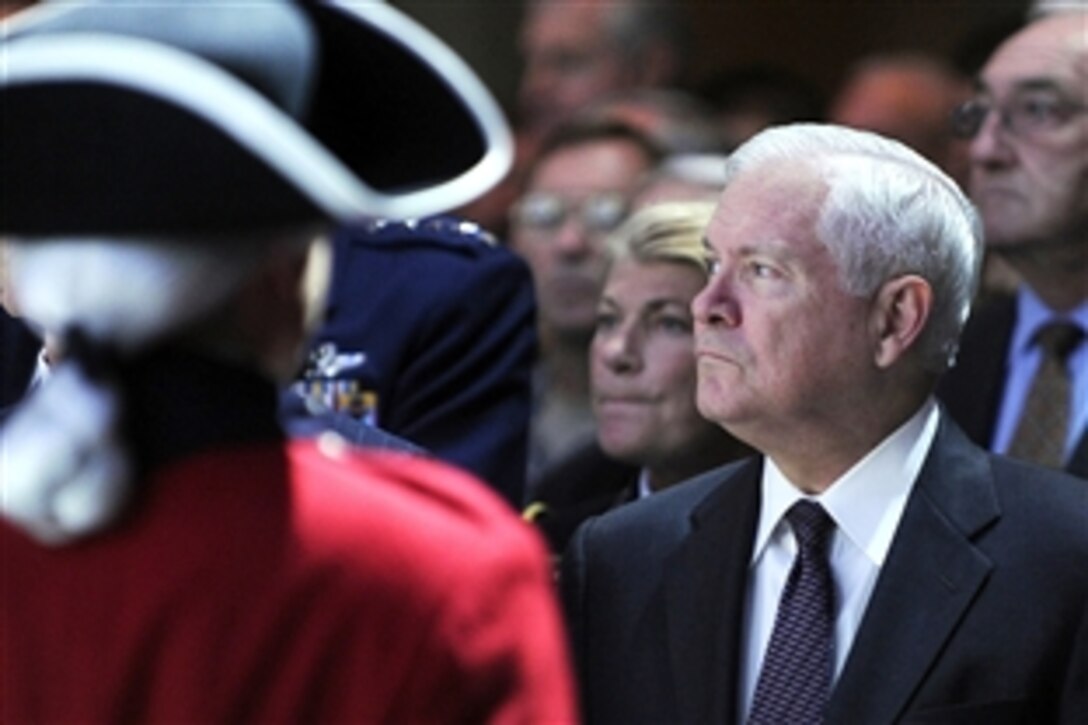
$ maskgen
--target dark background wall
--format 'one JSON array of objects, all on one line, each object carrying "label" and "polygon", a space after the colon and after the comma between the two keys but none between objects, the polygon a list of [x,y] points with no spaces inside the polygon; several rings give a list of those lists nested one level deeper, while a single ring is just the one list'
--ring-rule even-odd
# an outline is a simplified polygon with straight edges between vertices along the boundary
[{"label": "dark background wall", "polygon": [[[801,74],[827,92],[834,88],[851,63],[861,55],[879,50],[926,50],[950,56],[961,54],[964,43],[1010,18],[1023,18],[1029,0],[676,0],[688,6],[694,21],[695,61],[692,82],[705,79],[717,71],[754,63],[774,62]],[[473,66],[504,105],[509,109],[520,70],[516,33],[522,10],[519,0],[394,0],[394,4],[425,24],[457,50]]]}]

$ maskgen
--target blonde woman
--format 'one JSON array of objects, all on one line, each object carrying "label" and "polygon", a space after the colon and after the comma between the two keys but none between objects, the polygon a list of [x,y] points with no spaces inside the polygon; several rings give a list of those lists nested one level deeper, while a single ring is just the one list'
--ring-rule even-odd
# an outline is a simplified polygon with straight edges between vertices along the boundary
[{"label": "blonde woman", "polygon": [[703,236],[714,206],[711,202],[664,202],[637,211],[609,240],[610,261],[604,287],[598,303],[596,327],[590,350],[591,397],[597,425],[597,442],[577,453],[544,482],[529,513],[543,528],[556,551],[561,551],[576,526],[587,517],[676,484],[695,475],[744,455],[749,450],[699,414],[695,400],[696,370],[691,302],[707,281]]}]

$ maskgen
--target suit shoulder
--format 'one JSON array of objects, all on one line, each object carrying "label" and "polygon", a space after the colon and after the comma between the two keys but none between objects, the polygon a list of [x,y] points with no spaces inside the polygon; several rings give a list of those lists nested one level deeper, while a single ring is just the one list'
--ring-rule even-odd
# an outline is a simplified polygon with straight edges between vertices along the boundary
[{"label": "suit shoulder", "polygon": [[385,250],[412,248],[442,255],[471,258],[486,258],[507,251],[495,236],[475,222],[451,215],[438,216],[404,220],[375,219],[357,222],[340,228],[336,236],[338,243],[354,248]]},{"label": "suit shoulder", "polygon": [[724,487],[730,486],[741,471],[751,464],[751,458],[718,467],[657,493],[611,510],[591,520],[593,537],[604,539],[614,538],[619,542],[628,541],[632,531],[637,529],[639,536],[648,535],[674,537],[682,537],[689,529],[692,514]]},{"label": "suit shoulder", "polygon": [[[413,298],[447,299],[456,302],[468,295],[484,295],[490,298],[517,300],[522,306],[533,298],[530,270],[526,262],[476,223],[451,216],[443,216],[407,221],[372,220],[343,227],[336,232],[335,243],[336,262],[334,292],[339,289],[343,295],[355,295],[360,288],[373,287],[377,282],[383,287],[410,285]],[[428,280],[426,285],[418,284],[421,279]]]},{"label": "suit shoulder", "polygon": [[1047,541],[1064,541],[1064,546],[1078,545],[1082,553],[1088,555],[1088,480],[1066,473],[996,454],[987,454],[990,459],[999,497],[1005,515],[1023,519],[1045,531]]}]

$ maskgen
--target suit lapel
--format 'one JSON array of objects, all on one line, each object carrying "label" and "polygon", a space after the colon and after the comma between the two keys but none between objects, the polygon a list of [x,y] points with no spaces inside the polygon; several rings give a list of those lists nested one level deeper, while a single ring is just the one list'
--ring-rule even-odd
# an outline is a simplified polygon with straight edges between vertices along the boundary
[{"label": "suit lapel", "polygon": [[971,445],[966,438],[942,413],[942,422],[932,448],[911,495],[829,707],[828,723],[892,722],[900,716],[989,575],[993,564],[970,542],[975,533],[1000,516],[986,454]]},{"label": "suit lapel", "polygon": [[727,722],[733,720],[736,709],[736,686],[748,567],[759,507],[759,484],[762,459],[753,459],[717,488],[713,494],[692,513],[690,534],[678,551],[666,577],[667,637],[681,720],[687,722]]},{"label": "suit lapel", "polygon": [[1088,479],[1088,427],[1086,427],[1073,451],[1070,459],[1065,468],[1066,471],[1079,477]]}]

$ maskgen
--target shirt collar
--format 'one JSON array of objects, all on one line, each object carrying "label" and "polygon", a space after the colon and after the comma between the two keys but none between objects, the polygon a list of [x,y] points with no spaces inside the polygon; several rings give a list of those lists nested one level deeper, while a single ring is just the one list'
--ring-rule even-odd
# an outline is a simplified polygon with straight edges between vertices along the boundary
[{"label": "shirt collar", "polygon": [[1088,299],[1066,314],[1059,314],[1048,307],[1028,285],[1021,285],[1017,295],[1017,312],[1012,341],[1012,349],[1015,355],[1024,355],[1030,351],[1032,341],[1037,331],[1048,322],[1059,319],[1075,322],[1083,330],[1088,331]]},{"label": "shirt collar", "polygon": [[654,493],[649,484],[649,469],[643,468],[640,470],[637,482],[636,499],[642,499]]},{"label": "shirt collar", "polygon": [[772,459],[767,458],[762,477],[762,502],[752,562],[758,560],[787,510],[799,499],[806,498],[820,502],[843,534],[877,566],[882,566],[911,490],[935,437],[939,416],[937,404],[930,397],[912,417],[887,437],[838,479],[824,492],[817,496],[806,495],[789,481]]}]

